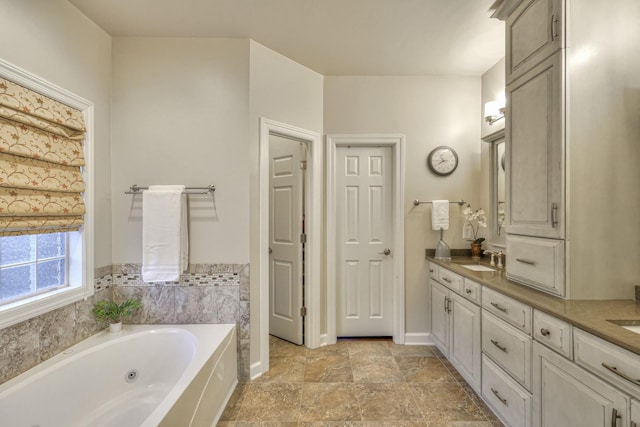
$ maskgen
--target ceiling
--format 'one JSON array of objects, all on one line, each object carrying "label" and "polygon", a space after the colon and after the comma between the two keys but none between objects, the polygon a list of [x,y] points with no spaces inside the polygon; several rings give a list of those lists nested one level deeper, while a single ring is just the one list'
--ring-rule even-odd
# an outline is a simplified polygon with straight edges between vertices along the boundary
[{"label": "ceiling", "polygon": [[479,76],[504,56],[504,22],[489,18],[488,9],[495,0],[68,0],[93,21],[114,37],[185,37],[250,38],[324,75],[458,75]]}]

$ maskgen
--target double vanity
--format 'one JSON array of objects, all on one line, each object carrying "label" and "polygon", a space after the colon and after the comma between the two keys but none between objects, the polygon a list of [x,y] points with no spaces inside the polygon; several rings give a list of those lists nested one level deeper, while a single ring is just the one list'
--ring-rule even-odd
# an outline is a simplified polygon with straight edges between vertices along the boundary
[{"label": "double vanity", "polygon": [[640,427],[640,332],[640,304],[632,300],[563,300],[508,280],[503,270],[462,257],[454,258],[452,262],[428,258],[432,332],[434,343],[504,423],[509,426],[595,426]]}]

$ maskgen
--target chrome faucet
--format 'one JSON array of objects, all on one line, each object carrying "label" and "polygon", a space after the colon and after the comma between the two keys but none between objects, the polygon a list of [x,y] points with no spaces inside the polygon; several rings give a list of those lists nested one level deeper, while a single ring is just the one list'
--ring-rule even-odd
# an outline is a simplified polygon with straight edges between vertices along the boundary
[{"label": "chrome faucet", "polygon": [[491,255],[490,265],[493,266],[495,266],[496,265],[495,260],[495,256],[498,255],[496,252],[488,250],[486,250],[482,253],[486,255],[488,254]]}]

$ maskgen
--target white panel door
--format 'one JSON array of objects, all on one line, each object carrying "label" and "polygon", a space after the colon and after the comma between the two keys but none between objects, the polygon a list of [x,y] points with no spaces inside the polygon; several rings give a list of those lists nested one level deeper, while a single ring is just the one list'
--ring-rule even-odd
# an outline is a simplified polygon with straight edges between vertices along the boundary
[{"label": "white panel door", "polygon": [[270,192],[269,245],[270,251],[269,292],[270,334],[299,345],[303,343],[303,319],[301,315],[301,309],[303,302],[303,247],[300,237],[303,231],[303,176],[301,165],[303,145],[296,141],[271,135],[269,143],[270,159]]},{"label": "white panel door", "polygon": [[336,328],[337,336],[392,336],[392,328],[392,242],[392,156],[390,147],[343,147],[336,148],[336,178],[337,272],[337,315]]}]

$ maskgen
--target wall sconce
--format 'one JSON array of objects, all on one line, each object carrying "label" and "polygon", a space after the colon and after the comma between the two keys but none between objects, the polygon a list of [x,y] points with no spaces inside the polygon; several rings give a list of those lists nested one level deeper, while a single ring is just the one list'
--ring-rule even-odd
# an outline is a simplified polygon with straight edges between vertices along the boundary
[{"label": "wall sconce", "polygon": [[484,117],[487,122],[491,125],[497,121],[504,118],[505,106],[506,102],[503,94],[494,101],[490,101],[484,104]]}]

